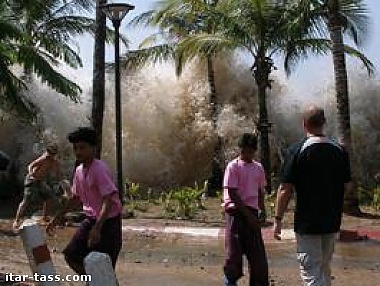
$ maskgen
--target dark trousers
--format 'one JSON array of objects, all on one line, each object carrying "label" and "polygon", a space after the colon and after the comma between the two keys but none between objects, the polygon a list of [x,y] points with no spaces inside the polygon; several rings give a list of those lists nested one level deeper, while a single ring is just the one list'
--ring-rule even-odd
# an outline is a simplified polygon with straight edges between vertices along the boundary
[{"label": "dark trousers", "polygon": [[[226,214],[225,249],[226,247],[226,259],[224,267],[224,273],[230,284],[235,284],[243,275],[243,255],[245,255],[249,263],[250,281],[249,286],[269,286],[268,266],[265,248],[260,229],[257,230],[252,228],[248,223],[245,216],[237,210],[229,210]],[[253,216],[258,216],[257,210],[249,208]]]},{"label": "dark trousers", "polygon": [[95,251],[108,254],[111,259],[113,267],[115,268],[118,256],[122,247],[122,240],[121,215],[107,219],[104,223],[101,230],[101,238],[99,242],[91,248],[88,247],[88,240],[89,234],[96,221],[94,218],[86,218],[82,223],[63,252],[68,263],[73,262],[80,265],[81,271],[83,271],[83,263],[84,259],[90,252]]}]

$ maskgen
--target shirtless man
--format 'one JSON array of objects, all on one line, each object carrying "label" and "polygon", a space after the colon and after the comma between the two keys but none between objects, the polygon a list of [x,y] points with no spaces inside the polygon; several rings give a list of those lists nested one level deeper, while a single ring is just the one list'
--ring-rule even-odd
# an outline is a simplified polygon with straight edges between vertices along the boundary
[{"label": "shirtless man", "polygon": [[52,189],[49,185],[52,174],[55,175],[56,180],[60,179],[61,176],[60,171],[60,165],[56,157],[58,150],[57,145],[53,144],[47,147],[45,152],[38,158],[28,165],[28,173],[25,178],[24,187],[24,197],[18,208],[15,219],[13,223],[13,227],[16,231],[20,225],[20,221],[26,210],[29,205],[41,199],[44,203],[43,210],[43,219],[47,222],[47,209],[50,202],[55,196]]}]

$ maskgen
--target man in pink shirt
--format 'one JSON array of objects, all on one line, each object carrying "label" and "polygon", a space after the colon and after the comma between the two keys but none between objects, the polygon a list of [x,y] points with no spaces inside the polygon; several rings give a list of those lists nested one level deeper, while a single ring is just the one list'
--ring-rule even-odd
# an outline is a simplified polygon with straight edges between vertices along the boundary
[{"label": "man in pink shirt", "polygon": [[82,203],[86,218],[81,225],[63,252],[66,260],[70,267],[79,274],[85,274],[83,263],[84,258],[92,251],[96,251],[109,254],[114,268],[122,245],[121,216],[122,206],[119,197],[119,193],[115,185],[110,171],[106,164],[102,161],[94,158],[94,152],[96,145],[96,134],[94,130],[90,128],[78,128],[77,130],[69,134],[68,138],[74,149],[78,164],[75,171],[73,179],[73,183],[71,191],[72,195],[64,207],[54,218],[47,228],[47,232],[51,233],[56,224],[68,210],[79,203]]},{"label": "man in pink shirt", "polygon": [[253,160],[257,147],[257,137],[252,134],[246,133],[239,139],[240,156],[229,163],[226,168],[224,178],[224,200],[223,205],[226,215],[226,232],[225,237],[226,259],[224,267],[225,281],[225,286],[236,286],[238,281],[243,275],[243,254],[247,257],[250,273],[250,286],[269,286],[268,267],[266,253],[261,233],[259,219],[259,211],[265,214],[264,195],[264,188],[266,184],[265,173],[261,164]]}]

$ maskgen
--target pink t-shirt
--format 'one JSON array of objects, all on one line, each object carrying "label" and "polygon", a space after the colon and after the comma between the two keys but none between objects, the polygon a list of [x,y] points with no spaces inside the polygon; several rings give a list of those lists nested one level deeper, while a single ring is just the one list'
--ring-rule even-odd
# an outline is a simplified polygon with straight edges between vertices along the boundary
[{"label": "pink t-shirt", "polygon": [[259,189],[263,190],[266,185],[266,181],[265,174],[264,170],[261,164],[255,161],[248,163],[245,162],[239,158],[236,158],[227,165],[224,176],[223,189],[224,187],[224,201],[222,205],[225,209],[229,209],[235,207],[229,196],[228,192],[228,188],[236,188],[239,195],[243,203],[247,206],[252,207],[258,210],[259,208],[258,198],[259,196]]},{"label": "pink t-shirt", "polygon": [[107,195],[111,194],[112,204],[108,217],[114,217],[120,214],[122,209],[118,191],[114,183],[110,170],[104,162],[100,160],[94,159],[88,168],[84,168],[83,164],[80,164],[76,169],[73,181],[72,194],[79,197],[83,204],[83,210],[89,217],[98,218],[102,207],[103,197]]}]

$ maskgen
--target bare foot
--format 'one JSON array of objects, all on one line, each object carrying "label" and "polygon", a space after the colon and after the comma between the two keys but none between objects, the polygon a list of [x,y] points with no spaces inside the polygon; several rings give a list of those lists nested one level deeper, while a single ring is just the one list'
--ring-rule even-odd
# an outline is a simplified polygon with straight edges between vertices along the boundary
[{"label": "bare foot", "polygon": [[13,231],[16,233],[20,232],[19,231],[20,226],[20,222],[16,220],[15,220],[12,225]]},{"label": "bare foot", "polygon": [[40,225],[45,226],[49,224],[50,220],[50,218],[48,217],[44,217],[40,219],[39,218],[38,222]]}]

